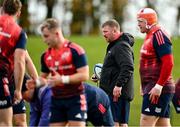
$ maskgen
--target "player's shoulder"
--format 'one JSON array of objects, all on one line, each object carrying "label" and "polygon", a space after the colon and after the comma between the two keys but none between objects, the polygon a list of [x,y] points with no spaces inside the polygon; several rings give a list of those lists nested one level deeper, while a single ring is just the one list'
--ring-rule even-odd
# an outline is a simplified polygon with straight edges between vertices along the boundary
[{"label": "player's shoulder", "polygon": [[163,38],[168,38],[170,41],[170,36],[168,32],[162,27],[158,26],[160,27],[156,27],[152,32],[152,33],[155,37],[160,39]]},{"label": "player's shoulder", "polygon": [[160,46],[166,44],[170,44],[171,46],[172,42],[171,44],[171,39],[169,35],[165,30],[161,29],[158,30],[153,33],[153,38],[158,45]]},{"label": "player's shoulder", "polygon": [[80,45],[73,42],[70,42],[69,46],[72,50],[73,49],[80,55],[85,53],[85,51]]},{"label": "player's shoulder", "polygon": [[44,51],[41,55],[41,63],[43,60],[43,62],[47,60],[51,60],[52,58],[49,52],[48,51],[47,49],[46,51]]},{"label": "player's shoulder", "polygon": [[41,56],[45,57],[46,56],[51,54],[52,49],[50,48],[47,49],[43,52]]}]

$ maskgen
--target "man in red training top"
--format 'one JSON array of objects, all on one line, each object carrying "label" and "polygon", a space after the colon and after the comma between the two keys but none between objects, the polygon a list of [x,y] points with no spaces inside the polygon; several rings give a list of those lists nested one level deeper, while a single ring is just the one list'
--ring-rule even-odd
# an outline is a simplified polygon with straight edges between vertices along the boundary
[{"label": "man in red training top", "polygon": [[170,39],[166,32],[158,25],[158,21],[156,12],[153,9],[149,8],[143,8],[137,13],[138,27],[140,28],[140,32],[142,33],[146,33],[146,36],[143,44],[140,51],[140,66],[141,88],[143,96],[142,111],[140,123],[140,126],[170,126],[170,103],[174,94],[175,90],[171,74],[173,66],[173,59],[172,50],[171,48],[172,44]]},{"label": "man in red training top", "polygon": [[12,97],[10,94],[10,88],[13,84],[11,82],[12,77],[14,74],[14,77],[16,88],[14,92],[14,104],[18,104],[21,100],[22,99],[21,90],[24,74],[25,68],[25,56],[26,52],[25,48],[26,44],[26,35],[25,33],[20,26],[16,23],[16,19],[20,16],[22,4],[21,4],[20,0],[4,0],[3,2],[0,19],[0,117],[1,115],[0,122],[0,126],[12,126],[12,119],[13,115],[12,108]]},{"label": "man in red training top", "polygon": [[52,18],[44,21],[41,26],[42,37],[44,42],[48,45],[48,49],[44,52],[41,58],[41,77],[48,79],[49,84],[53,85],[52,86],[51,90],[52,88],[51,108],[50,126],[85,126],[85,122],[87,117],[87,112],[85,92],[83,84],[84,81],[88,80],[89,76],[89,68],[87,62],[86,55],[84,49],[78,45],[64,38],[61,29],[57,20]]}]

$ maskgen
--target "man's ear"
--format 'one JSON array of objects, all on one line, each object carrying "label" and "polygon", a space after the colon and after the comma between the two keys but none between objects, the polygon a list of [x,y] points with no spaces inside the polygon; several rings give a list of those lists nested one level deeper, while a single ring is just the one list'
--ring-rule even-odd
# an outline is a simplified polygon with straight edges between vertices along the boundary
[{"label": "man's ear", "polygon": [[21,14],[21,11],[19,11],[16,13],[16,17],[19,18]]},{"label": "man's ear", "polygon": [[112,27],[112,32],[114,33],[118,32],[117,31],[116,27]]},{"label": "man's ear", "polygon": [[115,29],[113,31],[115,34],[117,30]]}]

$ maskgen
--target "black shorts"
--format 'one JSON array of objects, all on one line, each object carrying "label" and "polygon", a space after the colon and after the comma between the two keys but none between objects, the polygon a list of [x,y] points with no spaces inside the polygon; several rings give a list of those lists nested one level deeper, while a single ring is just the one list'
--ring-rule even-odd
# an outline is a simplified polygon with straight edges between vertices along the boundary
[{"label": "black shorts", "polygon": [[9,83],[8,79],[5,77],[1,77],[0,75],[0,109],[8,108],[12,106],[12,98],[10,94]]},{"label": "black shorts", "polygon": [[22,114],[26,112],[25,101],[23,100],[21,100],[20,103],[16,104],[13,104],[13,112],[14,116],[16,114]]},{"label": "black shorts", "polygon": [[85,122],[87,118],[87,109],[86,98],[84,94],[83,94],[75,96],[66,98],[56,98],[52,96],[51,101],[50,111],[51,111],[50,123],[60,122],[77,121],[83,121]]},{"label": "black shorts", "polygon": [[143,95],[142,112],[141,110],[142,114],[153,116],[155,116],[169,118],[170,116],[170,103],[174,94],[167,93],[165,94],[161,94],[160,98],[159,99],[158,104],[152,104],[150,99],[149,98],[150,95],[148,94]]}]

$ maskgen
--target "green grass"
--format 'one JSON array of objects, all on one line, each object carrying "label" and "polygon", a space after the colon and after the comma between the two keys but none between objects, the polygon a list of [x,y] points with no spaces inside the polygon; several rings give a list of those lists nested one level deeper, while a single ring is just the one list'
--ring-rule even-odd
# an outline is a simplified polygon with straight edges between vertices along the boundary
[{"label": "green grass", "polygon": [[[92,75],[93,69],[94,64],[98,63],[102,63],[105,53],[107,44],[100,34],[99,36],[74,36],[70,37],[70,40],[79,44],[86,50],[86,53],[88,58],[88,62],[90,69],[90,75]],[[142,98],[140,95],[139,89],[140,83],[140,79],[138,70],[139,66],[139,53],[141,45],[143,41],[142,39],[136,39],[136,41],[134,45],[135,65],[135,91],[135,97],[131,104],[130,114],[129,123],[130,126],[138,126],[139,124],[141,109],[141,104]],[[39,73],[40,71],[40,57],[43,52],[47,47],[41,39],[40,37],[30,36],[28,40],[28,49],[29,53],[33,60],[38,71]],[[180,52],[180,43],[179,45],[180,38],[175,38],[172,40],[173,44],[173,50],[174,58],[175,66],[174,64],[173,74],[174,80],[178,80],[176,79],[179,78],[180,74],[179,68],[180,62],[180,58],[179,60],[178,55]],[[176,114],[173,106],[171,106],[172,114],[171,118],[171,122],[173,126],[177,126],[180,125],[180,114]],[[89,80],[88,82],[94,85],[96,85],[94,83]]]}]

